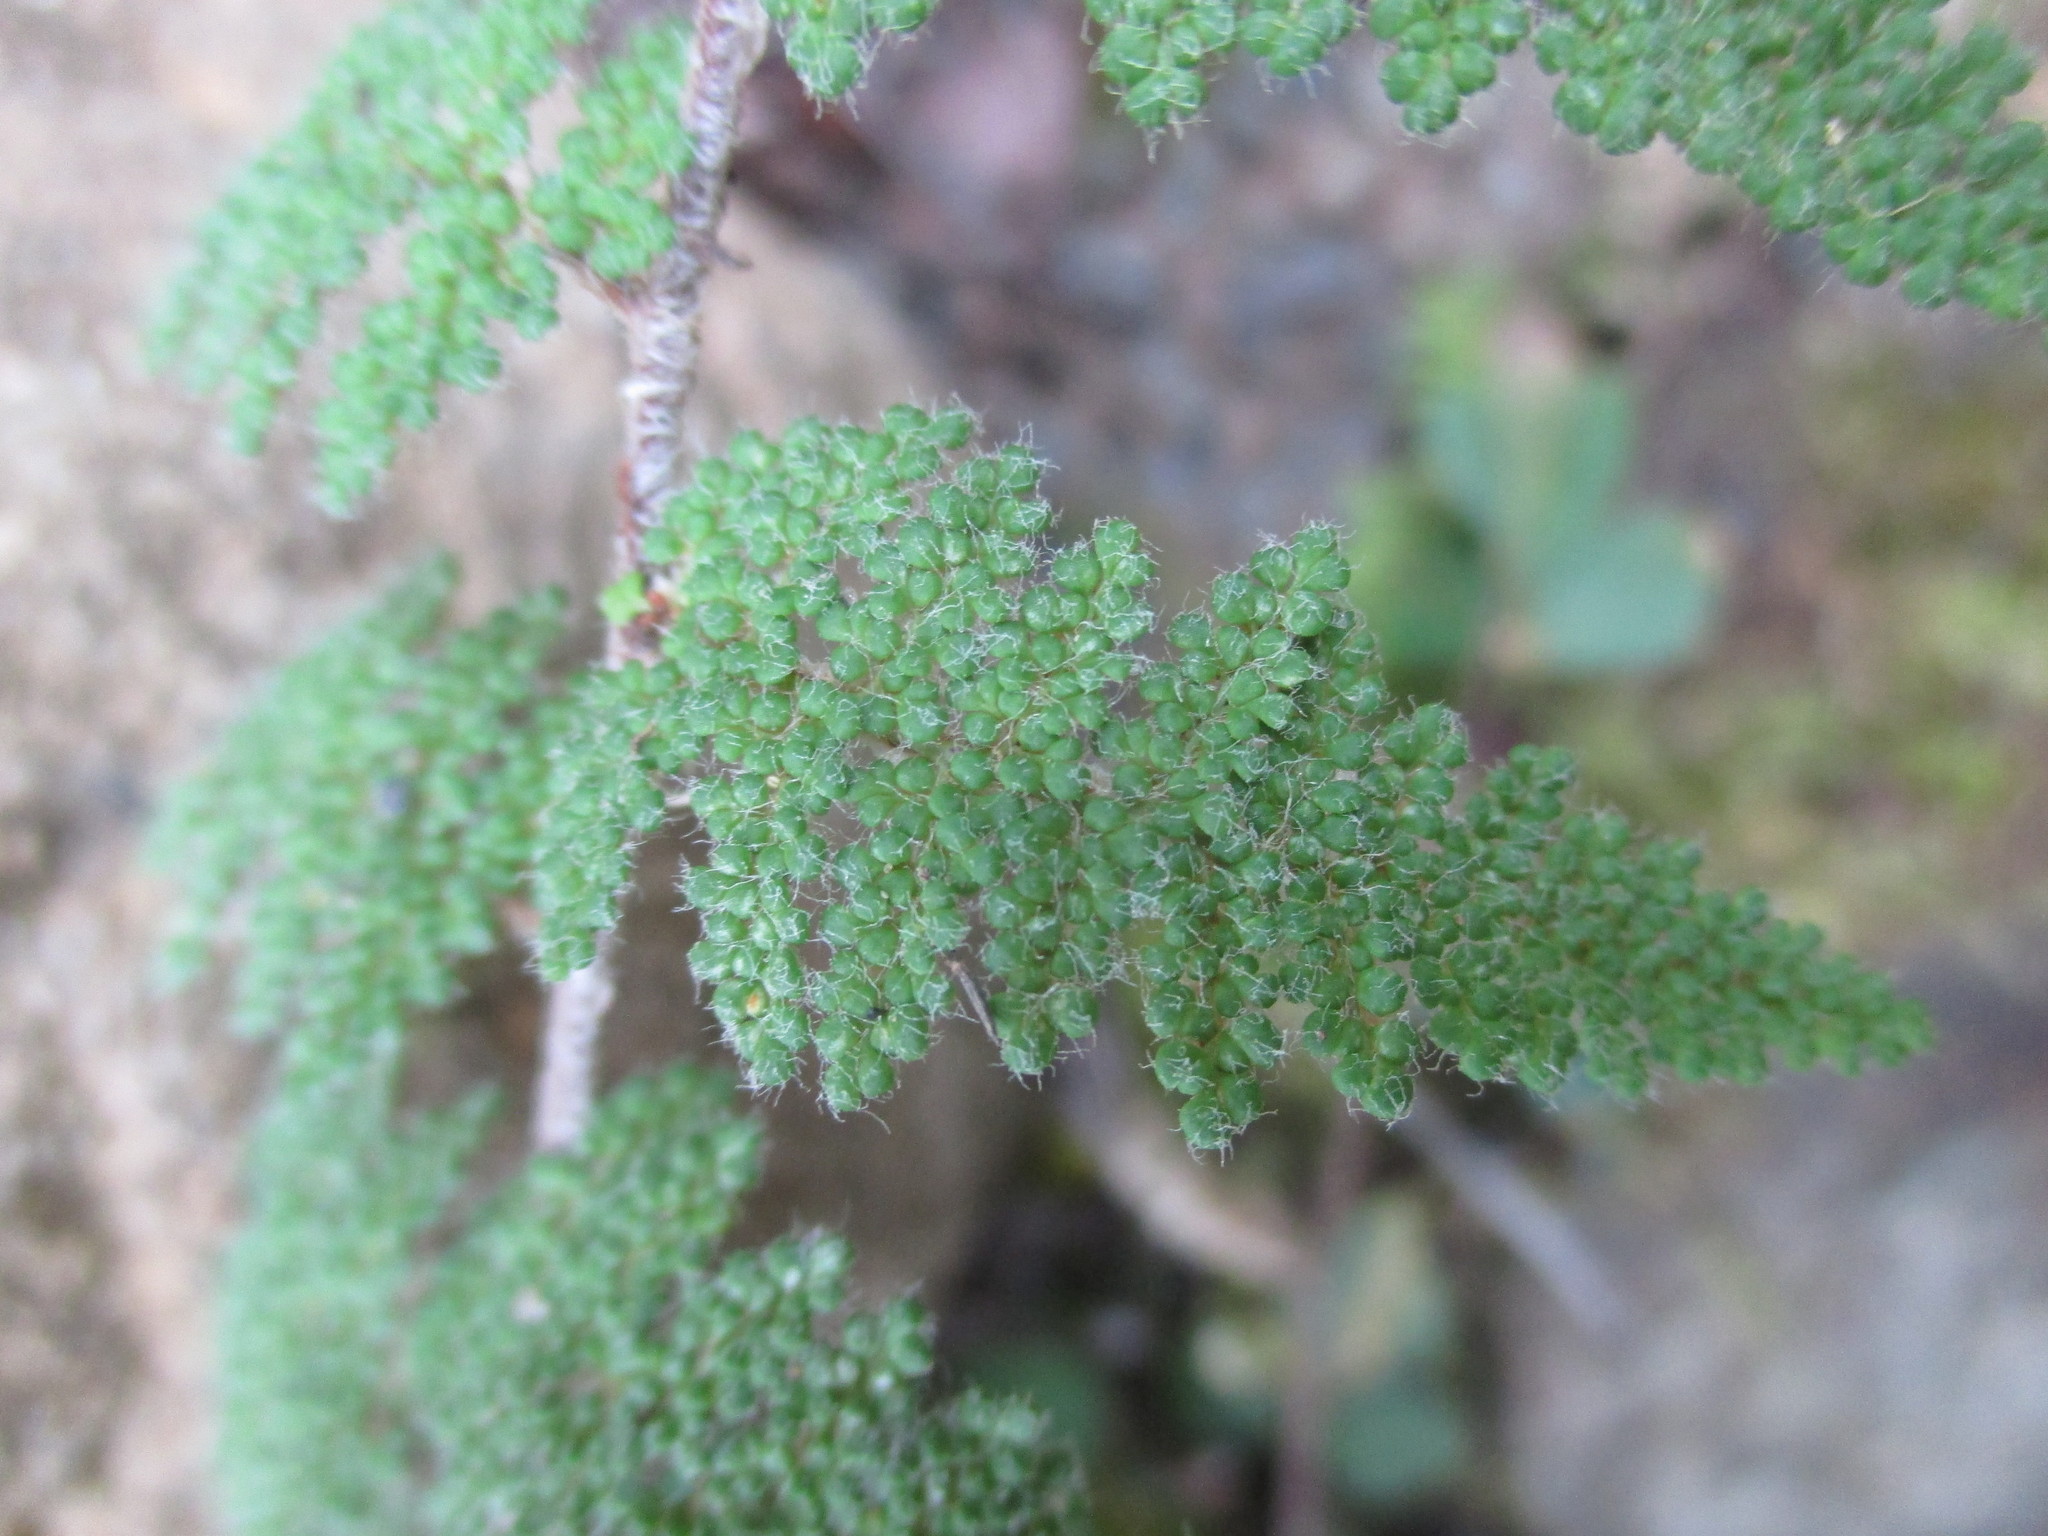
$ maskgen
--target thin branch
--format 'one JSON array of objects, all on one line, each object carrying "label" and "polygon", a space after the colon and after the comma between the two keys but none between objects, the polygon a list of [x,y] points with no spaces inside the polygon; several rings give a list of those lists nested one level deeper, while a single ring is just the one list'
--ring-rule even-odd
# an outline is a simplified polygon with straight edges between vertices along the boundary
[{"label": "thin branch", "polygon": [[678,238],[646,275],[625,288],[616,297],[627,331],[628,373],[621,390],[626,409],[625,522],[622,528],[622,565],[638,565],[640,536],[657,519],[676,485],[684,406],[694,382],[701,348],[702,285],[720,257],[716,233],[724,211],[732,159],[738,143],[742,87],[762,57],[768,37],[768,20],[758,0],[699,0],[692,46],[692,67],[680,111],[693,148],[691,165],[673,180],[668,203]]},{"label": "thin branch", "polygon": [[954,979],[956,995],[962,998],[992,1044],[1000,1045],[1000,1038],[982,994],[966,967],[957,961],[948,960],[944,962]]},{"label": "thin branch", "polygon": [[1337,1239],[1368,1181],[1374,1158],[1377,1125],[1339,1100],[1323,1135],[1314,1200],[1316,1262],[1303,1273],[1296,1285],[1290,1309],[1292,1355],[1282,1400],[1275,1450],[1274,1536],[1328,1536],[1335,1526],[1328,1472],[1330,1429],[1337,1388],[1329,1367],[1328,1342],[1332,1334],[1333,1254]]},{"label": "thin branch", "polygon": [[1422,1081],[1417,1083],[1412,1111],[1393,1128],[1409,1142],[1458,1197],[1531,1272],[1580,1326],[1595,1336],[1610,1337],[1626,1329],[1636,1311],[1582,1232],[1509,1155],[1472,1133]]},{"label": "thin branch", "polygon": [[[668,205],[677,235],[674,244],[644,276],[606,292],[625,325],[629,369],[621,388],[625,412],[625,457],[620,480],[624,500],[615,557],[622,572],[642,568],[641,540],[675,490],[682,449],[683,410],[695,381],[701,346],[702,289],[719,255],[717,237],[737,142],[742,89],[767,47],[768,21],[758,0],[697,0],[690,73],[678,111],[691,139],[692,160],[671,182]],[[533,1144],[540,1150],[563,1150],[580,1142],[594,1099],[599,1035],[615,990],[607,933],[592,964],[550,989],[534,1103]],[[658,638],[651,614],[607,631],[606,660],[613,667],[658,654]]]},{"label": "thin branch", "polygon": [[595,1090],[597,1047],[603,1020],[616,992],[611,962],[611,934],[601,940],[595,960],[549,989],[542,1041],[542,1054],[534,1092],[531,1137],[534,1150],[541,1152],[566,1151],[579,1144],[590,1116]]},{"label": "thin branch", "polygon": [[1287,1294],[1311,1267],[1311,1250],[1284,1213],[1224,1185],[1212,1169],[1195,1160],[1167,1118],[1139,1090],[1134,1069],[1114,1031],[1105,1029],[1060,1072],[1059,1108],[1069,1130],[1094,1158],[1106,1187],[1159,1247],[1206,1271],[1254,1290]]}]

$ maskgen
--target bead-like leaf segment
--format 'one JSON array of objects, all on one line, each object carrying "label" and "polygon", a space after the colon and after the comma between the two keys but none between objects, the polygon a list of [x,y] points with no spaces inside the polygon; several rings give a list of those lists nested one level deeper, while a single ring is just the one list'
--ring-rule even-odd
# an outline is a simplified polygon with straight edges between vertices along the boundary
[{"label": "bead-like leaf segment", "polygon": [[811,95],[823,101],[842,97],[861,82],[874,49],[883,34],[912,32],[928,18],[937,0],[764,0],[764,8],[782,36],[785,58]]},{"label": "bead-like leaf segment", "polygon": [[687,59],[687,17],[663,16],[640,28],[579,96],[584,120],[562,136],[557,170],[531,178],[529,108],[562,78],[565,51],[584,40],[596,0],[405,0],[359,31],[330,64],[304,114],[243,174],[201,230],[198,255],[174,288],[155,336],[156,357],[198,389],[227,391],[237,443],[253,452],[321,330],[326,302],[364,277],[381,241],[402,236],[401,292],[370,307],[357,342],[336,358],[316,419],[321,497],[338,512],[362,499],[391,460],[400,428],[420,429],[436,419],[444,386],[484,389],[502,368],[493,327],[501,323],[532,340],[557,323],[555,259],[580,265],[608,282],[642,271],[674,239],[659,187],[688,164],[689,144],[675,112]]},{"label": "bead-like leaf segment", "polygon": [[537,1158],[443,1264],[416,1333],[411,1374],[438,1477],[428,1501],[431,1531],[532,1536],[598,1530],[626,1536],[691,1530],[735,1536],[1075,1536],[1090,1528],[1079,1467],[1025,1403],[972,1392],[929,1408],[930,1323],[910,1301],[846,1315],[847,1245],[822,1234],[721,1255],[739,1196],[756,1180],[759,1127],[732,1111],[730,1080],[686,1066],[628,1084],[603,1103],[579,1152]]},{"label": "bead-like leaf segment", "polygon": [[[1261,59],[1272,74],[1286,79],[1311,68],[1359,23],[1359,9],[1349,0],[1088,0],[1087,11],[1100,36],[1093,62],[1134,122],[1153,131],[1195,118],[1207,98],[1208,79],[1233,49],[1241,47]],[[881,36],[915,30],[934,8],[934,0],[767,0],[766,9],[781,31],[788,60],[811,94],[822,100],[840,97],[858,85]]]},{"label": "bead-like leaf segment", "polygon": [[1350,0],[1088,0],[1088,15],[1102,30],[1093,65],[1120,98],[1125,113],[1140,126],[1155,130],[1188,121],[1198,114],[1207,97],[1207,78],[1238,45],[1261,59],[1273,75],[1284,78],[1303,73],[1357,26],[1359,13]]},{"label": "bead-like leaf segment", "polygon": [[1527,0],[1371,0],[1367,23],[1374,36],[1395,45],[1382,64],[1381,82],[1389,98],[1403,108],[1403,123],[1413,133],[1435,133],[1456,122],[1465,99],[1495,83],[1499,58],[1513,52],[1530,33],[1534,8]]},{"label": "bead-like leaf segment", "polygon": [[1310,1050],[1349,1097],[1386,1118],[1402,1113],[1418,1056],[1442,1051],[1471,1075],[1553,1088],[1576,1063],[1620,1094],[1641,1094],[1657,1066],[1689,1078],[1760,1078],[1773,1051],[1789,1065],[1898,1060],[1926,1038],[1923,1012],[1852,961],[1820,953],[1818,932],[1770,919],[1762,897],[1698,891],[1690,848],[1635,839],[1618,818],[1567,812],[1564,755],[1521,747],[1459,799],[1463,731],[1441,705],[1403,711],[1389,699],[1369,636],[1343,597],[1350,576],[1331,530],[1314,528],[1217,580],[1205,605],[1168,625],[1166,660],[1143,655],[1152,567],[1129,523],[1103,523],[1077,544],[1050,545],[1038,465],[1024,448],[965,454],[969,418],[894,407],[879,431],[800,422],[778,444],[752,433],[703,466],[647,542],[653,596],[672,616],[660,665],[631,667],[588,697],[603,710],[630,699],[632,755],[622,761],[595,720],[562,752],[541,860],[604,872],[557,903],[542,886],[545,963],[558,976],[588,958],[625,868],[620,850],[659,813],[621,787],[639,774],[686,790],[711,847],[683,884],[704,925],[690,961],[754,1083],[783,1083],[813,1053],[824,1099],[842,1111],[891,1090],[897,1064],[922,1056],[940,1019],[982,1004],[1012,1070],[1033,1075],[1094,1028],[1098,992],[1113,979],[1138,988],[1159,1081],[1184,1098],[1182,1129],[1199,1147],[1224,1144],[1259,1112],[1262,1079],[1291,1047]]}]

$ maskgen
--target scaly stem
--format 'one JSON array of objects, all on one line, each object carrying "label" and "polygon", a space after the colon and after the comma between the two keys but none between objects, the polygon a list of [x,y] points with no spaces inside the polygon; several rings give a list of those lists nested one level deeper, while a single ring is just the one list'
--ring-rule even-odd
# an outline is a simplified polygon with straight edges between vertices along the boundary
[{"label": "scaly stem", "polygon": [[621,390],[626,408],[625,519],[622,528],[621,566],[637,566],[641,536],[657,519],[676,485],[683,409],[694,380],[700,352],[702,287],[719,254],[716,236],[725,205],[731,162],[737,146],[741,89],[765,50],[769,25],[758,0],[698,0],[690,79],[680,110],[693,147],[692,163],[674,179],[669,204],[677,235],[674,245],[616,298],[627,332],[628,374]]},{"label": "scaly stem", "polygon": [[564,1151],[577,1145],[589,1120],[594,1098],[597,1045],[602,1023],[616,992],[611,965],[612,935],[606,934],[593,961],[549,989],[544,1027],[542,1060],[535,1085],[531,1137],[536,1152]]},{"label": "scaly stem", "polygon": [[[628,372],[622,387],[626,424],[617,566],[624,572],[642,568],[641,541],[675,490],[682,451],[683,411],[695,378],[701,347],[702,289],[719,255],[717,236],[738,136],[742,89],[767,47],[768,20],[758,0],[697,0],[689,79],[679,109],[692,144],[692,161],[671,180],[668,203],[677,239],[646,275],[607,292],[627,331]],[[611,935],[603,937],[594,962],[550,989],[534,1101],[533,1142],[537,1150],[563,1150],[580,1142],[593,1103],[599,1035],[615,989],[611,972]],[[652,614],[609,629],[605,657],[612,667],[658,654],[658,636]]]}]

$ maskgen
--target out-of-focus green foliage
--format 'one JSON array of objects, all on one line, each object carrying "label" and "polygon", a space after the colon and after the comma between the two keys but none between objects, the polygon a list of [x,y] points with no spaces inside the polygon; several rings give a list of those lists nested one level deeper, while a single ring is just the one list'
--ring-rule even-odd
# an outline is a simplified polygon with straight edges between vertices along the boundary
[{"label": "out-of-focus green foliage", "polygon": [[439,1262],[423,1263],[422,1236],[447,1213],[488,1101],[394,1125],[395,1041],[381,1039],[354,1067],[294,1078],[273,1102],[251,1150],[252,1212],[229,1255],[221,1319],[226,1385],[221,1459],[225,1510],[237,1536],[388,1536],[393,1533],[711,1530],[767,1536],[1063,1536],[1089,1529],[1079,1467],[1024,1402],[973,1391],[928,1408],[929,1323],[905,1300],[875,1312],[846,1312],[844,1243],[822,1234],[721,1256],[717,1248],[757,1170],[758,1128],[732,1111],[727,1080],[688,1067],[626,1086],[602,1105],[583,1150],[538,1159],[479,1217],[463,1242]]},{"label": "out-of-focus green foliage", "polygon": [[402,292],[369,308],[357,343],[336,358],[317,417],[321,496],[338,512],[359,501],[390,462],[399,430],[432,423],[445,385],[481,390],[497,377],[502,361],[490,329],[498,322],[533,340],[556,324],[557,259],[617,281],[641,270],[675,238],[659,185],[689,164],[690,147],[675,115],[689,35],[687,17],[658,18],[639,30],[581,97],[585,120],[562,136],[559,168],[527,189],[528,111],[562,76],[567,49],[583,41],[595,0],[405,0],[359,31],[329,66],[303,116],[244,172],[200,232],[200,250],[173,291],[156,333],[156,357],[199,388],[228,390],[237,442],[253,452],[319,335],[328,300],[362,280],[382,239],[403,237]]},{"label": "out-of-focus green foliage", "polygon": [[1467,277],[1427,287],[1417,300],[1413,334],[1415,460],[1366,480],[1354,491],[1353,591],[1399,682],[1440,691],[1481,658],[1498,669],[1562,677],[1655,670],[1692,654],[1714,616],[1715,586],[1686,520],[1673,510],[1624,502],[1635,449],[1635,410],[1626,380],[1615,370],[1568,367],[1529,378],[1517,374],[1499,348],[1506,289],[1491,279]]},{"label": "out-of-focus green foliage", "polygon": [[860,83],[873,50],[883,35],[907,33],[922,25],[934,7],[935,0],[764,0],[764,8],[780,30],[788,62],[811,94],[822,101],[841,97]]},{"label": "out-of-focus green foliage", "polygon": [[445,617],[457,570],[446,558],[430,561],[283,671],[226,737],[212,762],[171,794],[154,832],[153,860],[181,883],[184,898],[170,952],[175,972],[190,973],[221,937],[240,943],[236,1019],[252,1034],[284,1030],[286,1073],[354,1070],[369,1042],[399,1034],[408,1011],[441,1007],[456,993],[456,966],[491,949],[500,940],[496,904],[523,888],[547,780],[547,755],[559,705],[550,702],[542,668],[559,633],[560,598],[548,593],[502,611],[472,629],[449,631]]},{"label": "out-of-focus green foliage", "polygon": [[416,1244],[443,1215],[476,1143],[489,1100],[481,1095],[450,1111],[401,1119],[394,1110],[401,1041],[387,1034],[351,1042],[350,1060],[333,1053],[284,1079],[261,1119],[248,1151],[248,1210],[222,1266],[218,1317],[222,1409],[218,1461],[223,1512],[235,1536],[384,1536],[421,1531],[414,1474],[418,1445],[403,1368],[408,1309],[417,1285]]},{"label": "out-of-focus green foliage", "polygon": [[959,1362],[968,1378],[984,1388],[1025,1397],[1041,1409],[1064,1439],[1089,1455],[1102,1452],[1111,1413],[1110,1389],[1098,1362],[1073,1341],[1048,1332],[997,1341],[968,1354]]},{"label": "out-of-focus green foliage", "polygon": [[532,1536],[575,1530],[642,1536],[685,1530],[745,1536],[1077,1536],[1089,1526],[1077,1463],[1047,1442],[1044,1420],[1022,1402],[971,1391],[928,1409],[929,1323],[910,1301],[847,1314],[844,1282],[850,1257],[843,1242],[821,1234],[720,1256],[718,1247],[757,1171],[758,1128],[732,1111],[728,1081],[686,1066],[621,1088],[606,1101],[579,1152],[536,1158],[439,1267],[413,1339],[411,1377],[435,1476],[425,1499],[431,1531]]},{"label": "out-of-focus green foliage", "polygon": [[546,770],[549,707],[542,666],[557,637],[559,601],[544,596],[452,633],[445,624],[456,568],[434,560],[285,670],[227,737],[213,763],[174,793],[156,830],[156,861],[185,887],[175,959],[188,972],[215,942],[238,941],[237,1013],[247,1029],[282,1032],[277,1087],[249,1149],[249,1214],[226,1259],[221,1302],[223,1504],[242,1536],[378,1536],[417,1529],[410,1476],[416,1453],[400,1366],[415,1244],[442,1214],[481,1126],[483,1099],[429,1115],[399,1116],[396,1097],[408,1017],[454,998],[458,966],[499,942],[496,905],[523,887]]},{"label": "out-of-focus green foliage", "polygon": [[1642,149],[1660,135],[1677,145],[1700,171],[1731,175],[1781,230],[1818,230],[1830,256],[1852,282],[1875,285],[1899,274],[1908,301],[1932,307],[1957,298],[2006,320],[2048,314],[2048,137],[2037,123],[1999,121],[1999,106],[2028,83],[2032,64],[2001,32],[1980,24],[1958,39],[1944,38],[1935,18],[1942,0],[1567,0],[1549,9],[1534,44],[1540,66],[1563,77],[1554,105],[1559,120],[1616,153]]},{"label": "out-of-focus green foliage", "polygon": [[[1284,1298],[1214,1297],[1187,1337],[1194,1418],[1205,1427],[1237,1437],[1266,1441],[1280,1426],[1283,1396],[1304,1370],[1319,1373],[1329,1401],[1327,1461],[1333,1486],[1346,1501],[1366,1509],[1396,1508],[1444,1488],[1470,1469],[1475,1450],[1469,1407],[1455,1379],[1460,1349],[1449,1284],[1433,1249],[1433,1223],[1427,1207],[1410,1193],[1389,1189],[1356,1206],[1333,1237],[1322,1286],[1306,1304],[1313,1309],[1306,1320],[1292,1314]],[[1298,1359],[1301,1338],[1311,1335],[1318,1341],[1315,1360]]]},{"label": "out-of-focus green foliage", "polygon": [[1459,1348],[1449,1281],[1434,1251],[1434,1226],[1427,1208],[1411,1195],[1389,1190],[1356,1207],[1339,1233],[1325,1284],[1328,1348],[1325,1361],[1335,1384],[1328,1455],[1334,1487],[1353,1502],[1370,1507],[1399,1505],[1440,1489],[1468,1469],[1476,1450],[1467,1406],[1453,1380]]},{"label": "out-of-focus green foliage", "polygon": [[[1852,282],[1875,285],[1897,275],[1909,302],[1934,307],[1956,298],[2005,319],[2039,319],[2048,313],[2048,135],[2034,122],[2000,120],[2000,106],[2028,83],[2032,65],[2010,40],[1989,25],[1946,39],[1936,21],[1943,0],[1559,0],[1542,8],[1533,46],[1540,67],[1561,79],[1553,107],[1560,121],[1615,154],[1640,150],[1662,136],[1703,172],[1730,175],[1780,230],[1818,230],[1830,256]],[[1518,0],[1371,0],[1371,29],[1394,44],[1381,80],[1415,132],[1436,132],[1454,121],[1463,98],[1493,81],[1493,52],[1513,47],[1528,30],[1531,7]]]},{"label": "out-of-focus green foliage", "polygon": [[689,28],[675,23],[639,28],[625,48],[601,67],[594,82],[578,95],[583,122],[560,136],[558,168],[535,181],[527,202],[555,252],[581,262],[597,279],[617,284],[645,270],[674,243],[675,234],[665,201],[652,193],[691,164],[694,149],[676,110],[689,71]]}]

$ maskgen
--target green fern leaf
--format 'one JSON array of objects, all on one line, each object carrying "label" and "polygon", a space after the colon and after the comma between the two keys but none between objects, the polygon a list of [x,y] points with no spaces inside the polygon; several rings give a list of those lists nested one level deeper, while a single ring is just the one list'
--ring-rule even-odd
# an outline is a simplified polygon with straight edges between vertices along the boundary
[{"label": "green fern leaf", "polygon": [[172,792],[155,833],[154,861],[180,881],[185,897],[172,948],[174,968],[189,972],[217,939],[239,938],[244,951],[237,978],[237,1017],[244,1030],[261,1033],[289,1025],[287,1069],[320,1074],[329,1058],[353,1064],[365,1038],[397,1034],[408,1011],[441,1006],[454,994],[456,964],[498,942],[497,904],[523,889],[547,782],[547,746],[560,705],[548,701],[543,665],[558,636],[560,600],[553,594],[532,598],[467,630],[446,631],[446,608],[458,574],[452,560],[430,562],[284,672],[227,736],[212,764]]},{"label": "green fern leaf", "polygon": [[545,917],[536,953],[543,979],[558,982],[596,957],[596,936],[617,921],[619,894],[630,880],[632,849],[664,818],[665,797],[654,781],[656,763],[645,754],[648,742],[656,736],[658,698],[646,668],[632,666],[617,671],[597,669],[580,681],[569,708],[571,724],[553,753],[549,800],[544,814],[534,873],[536,900]]},{"label": "green fern leaf", "polygon": [[[1540,67],[1562,78],[1554,103],[1558,119],[1615,154],[1642,149],[1661,135],[1682,150],[1699,171],[1731,176],[1781,231],[1815,231],[1850,282],[1874,286],[1897,276],[1908,302],[1932,308],[1957,299],[2004,320],[2048,317],[2048,133],[2033,122],[2002,120],[2000,108],[2031,79],[2032,63],[2003,33],[1981,24],[1959,38],[1945,39],[1935,19],[1942,0],[1564,0],[1546,8],[1534,45]],[[1460,99],[1492,78],[1475,51],[1478,34],[1504,40],[1526,29],[1526,8],[1514,0],[1373,0],[1371,27],[1396,44],[1382,79],[1416,131],[1435,131],[1454,121]]]},{"label": "green fern leaf", "polygon": [[935,0],[765,0],[765,9],[782,35],[786,59],[812,96],[822,100],[839,99],[860,83],[877,41],[886,33],[907,33],[922,25],[934,8]]},{"label": "green fern leaf", "polygon": [[565,51],[585,41],[596,0],[406,0],[358,33],[330,65],[305,114],[243,175],[201,231],[199,254],[174,289],[154,337],[158,364],[177,363],[194,388],[227,390],[238,444],[254,452],[319,334],[327,301],[363,279],[383,238],[403,236],[402,291],[368,309],[359,342],[336,358],[317,418],[322,499],[337,513],[360,501],[391,461],[399,431],[433,423],[444,387],[485,388],[503,365],[494,326],[534,340],[556,324],[557,261],[617,284],[645,271],[675,240],[661,187],[690,164],[690,143],[676,112],[688,65],[688,18],[659,15],[640,24],[579,97],[583,120],[561,136],[558,167],[523,190],[532,105],[563,76]]},{"label": "green fern leaf", "polygon": [[438,1477],[431,1501],[434,1530],[522,1535],[599,1529],[623,1536],[689,1530],[741,1536],[1059,1536],[1088,1529],[1081,1482],[1074,1460],[1047,1445],[1042,1420],[1022,1404],[970,1394],[928,1410],[929,1325],[910,1302],[846,1315],[846,1245],[822,1234],[718,1256],[738,1198],[756,1179],[758,1127],[731,1112],[729,1084],[687,1066],[624,1086],[604,1103],[580,1152],[536,1159],[443,1265],[418,1327],[412,1374]]},{"label": "green fern leaf", "polygon": [[403,1380],[408,1302],[417,1282],[416,1244],[445,1211],[484,1127],[487,1095],[402,1126],[393,1123],[399,1041],[390,1034],[365,1044],[349,1062],[330,1055],[320,1072],[293,1074],[265,1110],[249,1149],[248,1211],[223,1264],[219,1310],[221,1386],[220,1484],[227,1525],[238,1536],[384,1536],[421,1529],[415,1464],[420,1449]]},{"label": "green fern leaf", "polygon": [[[970,423],[897,406],[879,433],[801,422],[778,444],[744,433],[726,458],[705,463],[648,546],[668,627],[664,660],[630,684],[644,763],[686,790],[711,847],[683,884],[704,925],[690,961],[756,1084],[783,1083],[813,1053],[824,1099],[842,1111],[892,1089],[897,1064],[922,1056],[941,1017],[977,1006],[968,963],[988,979],[988,1020],[1013,1071],[1033,1075],[1094,1027],[1098,990],[1115,978],[1138,987],[1160,1082],[1186,1099],[1181,1124],[1195,1145],[1220,1146],[1258,1113],[1262,1079],[1295,1043],[1322,1060],[1343,1092],[1381,1116],[1399,1115],[1418,1056],[1440,1050],[1471,1075],[1553,1088],[1576,1061],[1617,1092],[1640,1094],[1657,1065],[1689,1078],[1761,1076],[1770,1051],[1795,1064],[1897,1059],[1924,1037],[1921,1011],[1848,961],[1816,954],[1817,934],[1770,920],[1761,898],[1698,892],[1689,850],[1636,840],[1618,819],[1566,813],[1569,760],[1523,748],[1458,804],[1465,738],[1447,709],[1393,707],[1371,641],[1342,597],[1350,574],[1327,528],[1266,549],[1166,629],[1171,660],[1146,659],[1148,561],[1129,524],[1104,523],[1084,542],[1050,547],[1036,461],[1020,447],[954,459]],[[607,911],[544,901],[544,939],[578,955]],[[588,829],[602,818],[570,800],[551,811],[551,824]],[[1301,1021],[1292,1042],[1273,1009],[1284,1001]]]}]

